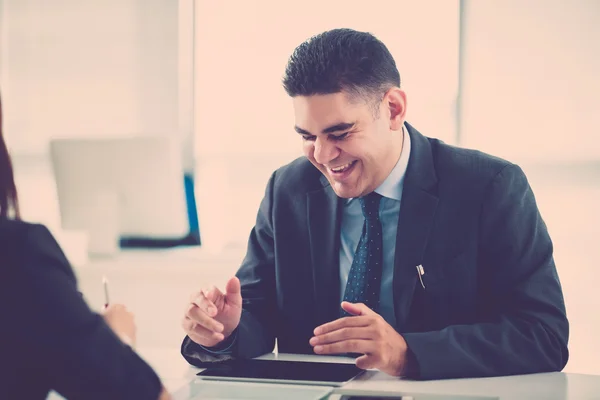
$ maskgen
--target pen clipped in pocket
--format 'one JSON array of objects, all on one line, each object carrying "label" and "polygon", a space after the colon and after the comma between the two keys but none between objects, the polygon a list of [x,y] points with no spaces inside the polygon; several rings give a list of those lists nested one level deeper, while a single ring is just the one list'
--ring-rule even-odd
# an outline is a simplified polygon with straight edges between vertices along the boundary
[{"label": "pen clipped in pocket", "polygon": [[421,264],[420,264],[416,266],[417,274],[418,277],[421,285],[423,289],[426,289],[424,281],[425,270]]}]

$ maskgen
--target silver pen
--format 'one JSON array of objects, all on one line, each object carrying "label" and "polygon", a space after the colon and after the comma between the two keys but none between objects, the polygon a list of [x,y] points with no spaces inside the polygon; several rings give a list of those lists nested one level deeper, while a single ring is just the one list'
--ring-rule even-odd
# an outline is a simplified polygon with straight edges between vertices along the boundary
[{"label": "silver pen", "polygon": [[104,302],[104,308],[107,308],[109,304],[108,282],[108,279],[105,277],[107,276],[103,276],[102,283],[103,281],[104,297],[105,301]]},{"label": "silver pen", "polygon": [[416,267],[418,276],[422,287],[425,289],[423,278],[422,278],[425,273],[423,266],[421,264],[417,266]]}]

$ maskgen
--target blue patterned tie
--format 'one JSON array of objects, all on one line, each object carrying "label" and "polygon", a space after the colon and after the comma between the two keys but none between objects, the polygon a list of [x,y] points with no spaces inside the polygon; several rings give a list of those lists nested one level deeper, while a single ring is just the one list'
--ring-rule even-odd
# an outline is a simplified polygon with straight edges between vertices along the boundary
[{"label": "blue patterned tie", "polygon": [[[379,218],[379,206],[381,198],[379,194],[373,192],[368,195],[359,199],[365,219],[360,240],[356,250],[348,277],[346,288],[344,294],[344,300],[353,303],[363,303],[376,312],[379,304],[380,291],[383,257],[382,243],[383,243],[381,222]],[[350,315],[341,308],[341,315],[346,316]]]}]

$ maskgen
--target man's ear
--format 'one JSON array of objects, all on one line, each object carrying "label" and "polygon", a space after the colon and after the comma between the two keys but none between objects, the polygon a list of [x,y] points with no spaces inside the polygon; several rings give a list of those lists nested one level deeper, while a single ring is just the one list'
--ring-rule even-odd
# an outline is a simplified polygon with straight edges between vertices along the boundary
[{"label": "man's ear", "polygon": [[384,103],[387,107],[389,111],[389,119],[390,129],[396,131],[401,130],[403,124],[405,120],[407,101],[406,94],[403,90],[397,87],[392,87],[394,88],[389,89],[384,98]]}]

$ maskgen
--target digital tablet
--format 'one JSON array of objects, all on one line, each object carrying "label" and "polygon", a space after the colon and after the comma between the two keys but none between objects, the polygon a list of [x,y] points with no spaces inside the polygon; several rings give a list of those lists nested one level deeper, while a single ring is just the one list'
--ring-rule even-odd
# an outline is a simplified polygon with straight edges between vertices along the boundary
[{"label": "digital tablet", "polygon": [[340,386],[348,382],[364,371],[352,364],[319,362],[307,362],[252,359],[237,359],[216,363],[197,374],[201,379],[214,380],[247,381],[279,383],[287,383],[328,386]]}]

